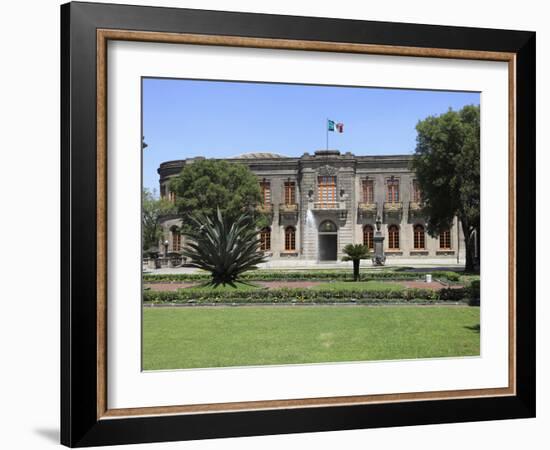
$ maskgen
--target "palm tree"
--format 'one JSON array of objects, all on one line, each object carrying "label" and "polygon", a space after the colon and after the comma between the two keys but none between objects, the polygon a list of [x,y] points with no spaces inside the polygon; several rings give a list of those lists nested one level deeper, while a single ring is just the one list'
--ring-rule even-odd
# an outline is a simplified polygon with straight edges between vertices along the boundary
[{"label": "palm tree", "polygon": [[343,261],[353,261],[353,269],[354,281],[358,281],[359,279],[360,260],[369,258],[369,249],[366,245],[358,244],[349,244],[344,247],[343,252],[347,255],[342,258]]},{"label": "palm tree", "polygon": [[186,245],[182,251],[182,255],[190,259],[190,266],[200,268],[210,272],[212,277],[211,284],[215,286],[228,284],[235,287],[235,282],[242,273],[248,270],[257,269],[257,264],[265,262],[264,254],[260,251],[258,234],[249,215],[243,214],[234,221],[230,221],[224,218],[219,208],[212,218],[202,214],[190,217],[193,227],[192,231],[185,231],[181,233],[188,238]]}]

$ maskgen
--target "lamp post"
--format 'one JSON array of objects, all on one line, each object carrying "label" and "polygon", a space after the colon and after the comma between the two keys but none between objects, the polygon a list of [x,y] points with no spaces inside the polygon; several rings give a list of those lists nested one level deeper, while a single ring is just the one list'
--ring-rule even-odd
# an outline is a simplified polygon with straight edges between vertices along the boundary
[{"label": "lamp post", "polygon": [[164,246],[164,257],[167,258],[168,249],[169,241],[167,240],[165,240],[163,244]]}]

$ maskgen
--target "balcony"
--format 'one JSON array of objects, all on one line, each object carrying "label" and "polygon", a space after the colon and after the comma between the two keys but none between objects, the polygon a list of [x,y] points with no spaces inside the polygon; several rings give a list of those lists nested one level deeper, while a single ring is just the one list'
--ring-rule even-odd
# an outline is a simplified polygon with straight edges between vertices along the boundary
[{"label": "balcony", "polygon": [[377,203],[373,202],[359,202],[358,205],[358,213],[360,218],[370,216],[376,216],[378,208]]},{"label": "balcony", "polygon": [[314,201],[312,210],[317,211],[340,211],[344,210],[345,212],[346,208],[345,201],[337,201],[335,202],[315,202]]},{"label": "balcony", "polygon": [[279,213],[281,221],[285,220],[290,221],[296,221],[298,218],[298,210],[299,212],[298,204],[290,204],[283,203],[279,204]]},{"label": "balcony", "polygon": [[271,214],[273,211],[273,205],[271,204],[260,204],[262,205],[258,205],[257,208],[256,208],[258,212],[266,214]]},{"label": "balcony", "polygon": [[384,209],[384,213],[389,214],[401,214],[403,209],[403,203],[401,202],[384,202],[383,209]]},{"label": "balcony", "polygon": [[281,203],[283,204],[279,204],[279,208],[280,212],[298,212],[298,204],[291,204]]},{"label": "balcony", "polygon": [[423,214],[423,203],[421,202],[409,202],[409,214],[411,217],[415,217],[422,216]]},{"label": "balcony", "polygon": [[310,209],[314,212],[326,212],[335,213],[343,225],[347,219],[348,210],[345,201],[335,201],[333,202],[318,202],[310,203]]},{"label": "balcony", "polygon": [[257,206],[256,209],[258,213],[266,215],[270,221],[273,219],[273,205],[270,203],[266,204],[262,204]]}]

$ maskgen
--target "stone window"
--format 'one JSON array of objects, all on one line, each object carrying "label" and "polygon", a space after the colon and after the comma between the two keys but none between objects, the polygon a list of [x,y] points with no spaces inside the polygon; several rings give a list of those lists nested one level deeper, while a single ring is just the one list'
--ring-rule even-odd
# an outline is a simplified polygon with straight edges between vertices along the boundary
[{"label": "stone window", "polygon": [[412,193],[411,198],[412,196],[412,202],[417,203],[421,203],[421,195],[420,186],[418,180],[413,180],[412,185]]},{"label": "stone window", "polygon": [[294,205],[296,202],[296,189],[295,182],[288,181],[284,183],[284,194],[285,204],[288,205]]},{"label": "stone window", "polygon": [[264,228],[260,231],[260,250],[263,251],[269,251],[271,248],[271,229],[268,227]]},{"label": "stone window", "polygon": [[439,248],[442,250],[447,250],[451,249],[451,233],[449,229],[447,229],[442,231],[439,235]]},{"label": "stone window", "polygon": [[322,207],[330,207],[330,204],[334,204],[336,201],[336,176],[318,176],[318,198],[320,203]]},{"label": "stone window", "polygon": [[388,248],[392,250],[397,250],[400,248],[399,241],[399,227],[396,225],[390,225],[388,228]]},{"label": "stone window", "polygon": [[392,178],[387,179],[387,183],[386,202],[393,203],[398,203],[400,200],[399,184],[399,180],[392,177]]},{"label": "stone window", "polygon": [[261,195],[262,201],[262,205],[265,206],[269,206],[271,203],[271,195],[270,182],[265,180],[260,182]]},{"label": "stone window", "polygon": [[363,245],[367,246],[370,249],[374,249],[374,243],[373,239],[374,231],[372,225],[365,225],[363,229]]},{"label": "stone window", "polygon": [[166,185],[164,184],[160,186],[160,195],[163,200],[166,196]]},{"label": "stone window", "polygon": [[290,226],[289,226],[285,228],[285,251],[292,251],[296,249],[296,232],[294,227]]},{"label": "stone window", "polygon": [[370,204],[374,203],[374,182],[373,180],[369,180],[365,179],[367,180],[362,180],[362,201],[365,203]]},{"label": "stone window", "polygon": [[173,191],[169,191],[168,195],[168,199],[171,203],[175,203],[176,201],[176,193]]},{"label": "stone window", "polygon": [[425,231],[424,226],[418,224],[414,226],[413,231],[413,243],[414,249],[419,250],[425,249]]}]

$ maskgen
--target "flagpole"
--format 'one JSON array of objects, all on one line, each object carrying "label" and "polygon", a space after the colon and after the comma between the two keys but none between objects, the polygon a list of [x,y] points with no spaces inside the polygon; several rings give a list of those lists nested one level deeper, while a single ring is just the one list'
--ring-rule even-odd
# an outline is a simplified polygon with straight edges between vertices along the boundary
[{"label": "flagpole", "polygon": [[326,150],[328,150],[328,144],[329,134],[328,127],[329,129],[328,124],[328,120],[329,120],[327,116],[326,121],[326,125],[325,123],[326,131]]}]

